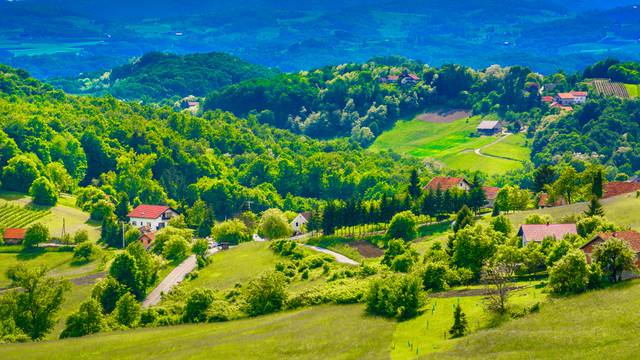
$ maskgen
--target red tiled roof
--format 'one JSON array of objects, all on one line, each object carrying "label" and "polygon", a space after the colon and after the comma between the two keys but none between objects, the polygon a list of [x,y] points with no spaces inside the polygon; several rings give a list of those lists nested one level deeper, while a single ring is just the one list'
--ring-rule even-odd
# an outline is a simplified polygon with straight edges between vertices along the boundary
[{"label": "red tiled roof", "polygon": [[419,78],[416,74],[410,73],[411,74],[406,75],[410,78],[414,80],[419,80]]},{"label": "red tiled roof", "polygon": [[437,176],[432,179],[424,189],[436,190],[439,188],[440,190],[445,191],[449,189],[457,187],[460,182],[466,182],[465,178],[455,177],[445,177]]},{"label": "red tiled roof", "polygon": [[129,213],[128,217],[132,218],[155,219],[160,217],[165,212],[171,208],[164,205],[140,205]]},{"label": "red tiled roof", "polygon": [[489,187],[486,186],[482,187],[484,192],[487,199],[488,200],[494,200],[497,196],[497,194],[500,190],[500,188],[496,187]]},{"label": "red tiled roof", "polygon": [[561,99],[574,99],[574,95],[571,93],[558,93],[557,96],[558,97]]},{"label": "red tiled roof", "polygon": [[551,237],[558,239],[562,239],[566,234],[577,234],[576,224],[526,224],[522,225],[518,233],[518,236],[524,236],[528,242],[536,241],[537,242],[541,242],[544,238]]},{"label": "red tiled roof", "polygon": [[627,242],[635,253],[640,253],[640,233],[636,231],[632,230],[625,230],[623,231],[613,232],[601,233],[597,235],[589,242],[581,247],[581,249],[584,248],[596,240],[600,239],[606,241],[611,238],[615,238],[623,240]]},{"label": "red tiled roof", "polygon": [[399,78],[399,76],[395,75],[390,75],[386,78],[390,81],[397,81]]},{"label": "red tiled roof", "polygon": [[10,228],[8,228],[4,230],[3,238],[6,239],[24,240],[26,231],[26,229]]},{"label": "red tiled roof", "polygon": [[552,103],[553,101],[553,97],[551,96],[543,96],[542,99],[543,102],[548,103]]},{"label": "red tiled roof", "polygon": [[550,106],[554,108],[557,108],[561,110],[569,111],[573,111],[573,108],[570,106],[566,106],[553,102]]},{"label": "red tiled roof", "polygon": [[615,182],[610,182],[604,185],[603,194],[603,198],[607,198],[620,195],[637,191],[640,191],[640,183],[636,182],[619,182],[613,181]]},{"label": "red tiled roof", "polygon": [[576,97],[581,96],[579,97],[584,97],[588,96],[588,92],[584,91],[571,91],[570,94]]},{"label": "red tiled roof", "polygon": [[566,203],[563,198],[555,199],[557,200],[553,203],[549,203],[549,195],[546,193],[540,193],[540,198],[538,203],[538,207],[542,207],[549,206],[553,207],[558,206],[566,205]]}]

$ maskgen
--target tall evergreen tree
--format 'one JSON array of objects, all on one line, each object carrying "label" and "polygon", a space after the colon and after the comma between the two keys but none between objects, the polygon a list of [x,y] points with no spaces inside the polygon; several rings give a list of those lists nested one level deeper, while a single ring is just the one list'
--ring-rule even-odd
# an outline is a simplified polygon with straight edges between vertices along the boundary
[{"label": "tall evergreen tree", "polygon": [[458,338],[464,336],[467,331],[468,327],[468,323],[466,319],[466,315],[462,311],[460,304],[458,304],[454,311],[454,323],[449,332],[452,338]]},{"label": "tall evergreen tree", "polygon": [[602,198],[603,194],[603,173],[601,169],[598,169],[594,174],[592,182],[592,195],[597,198]]},{"label": "tall evergreen tree", "polygon": [[597,197],[595,196],[593,197],[592,197],[589,203],[587,210],[585,211],[585,215],[590,217],[593,216],[604,216],[604,210]]},{"label": "tall evergreen tree", "polygon": [[418,173],[416,169],[412,169],[410,176],[409,182],[409,186],[408,190],[409,194],[414,201],[420,196],[421,192],[421,190],[419,184],[419,178]]}]

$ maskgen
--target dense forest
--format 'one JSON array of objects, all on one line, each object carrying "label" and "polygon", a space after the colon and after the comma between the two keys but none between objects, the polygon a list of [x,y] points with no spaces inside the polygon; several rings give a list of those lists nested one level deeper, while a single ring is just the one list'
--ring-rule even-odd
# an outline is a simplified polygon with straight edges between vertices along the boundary
[{"label": "dense forest", "polygon": [[170,203],[176,206],[190,206],[199,199],[203,199],[220,219],[248,209],[259,211],[273,207],[295,210],[309,209],[318,199],[377,198],[385,194],[392,196],[416,162],[384,154],[369,154],[347,139],[319,141],[259,124],[254,116],[242,119],[220,111],[207,112],[200,118],[168,108],[153,108],[134,103],[121,102],[110,96],[100,98],[71,96],[31,78],[26,72],[2,66],[0,80],[0,166],[2,170],[2,187],[7,190],[27,192],[34,181],[44,176],[60,190],[73,191],[80,185],[92,190],[80,198],[105,199],[124,193],[134,203]]},{"label": "dense forest", "polygon": [[219,53],[180,55],[151,52],[124,65],[119,66],[104,74],[89,75],[74,79],[54,79],[50,81],[54,86],[61,87],[66,93],[99,95],[104,94],[111,94],[119,99],[134,100],[142,100],[147,103],[185,97],[192,95],[201,97],[213,90],[245,80],[259,77],[267,78],[275,74],[273,70],[257,65],[251,64],[231,55]]}]

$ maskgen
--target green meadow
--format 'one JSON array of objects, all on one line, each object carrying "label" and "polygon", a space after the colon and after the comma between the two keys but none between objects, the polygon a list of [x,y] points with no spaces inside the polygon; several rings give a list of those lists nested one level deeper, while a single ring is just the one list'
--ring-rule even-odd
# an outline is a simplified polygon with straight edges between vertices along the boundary
[{"label": "green meadow", "polygon": [[626,88],[630,98],[637,98],[640,94],[640,88],[639,90],[640,85],[634,84],[624,84]]},{"label": "green meadow", "polygon": [[[626,194],[619,196],[601,200],[605,215],[609,219],[614,220],[616,224],[640,231],[640,218],[637,211],[640,206],[640,199],[636,198],[635,194]],[[510,219],[514,226],[518,226],[522,224],[528,215],[535,214],[548,215],[557,221],[564,217],[584,212],[587,207],[587,203],[576,203],[570,205],[548,208],[525,211],[507,215]]]},{"label": "green meadow", "polygon": [[[521,161],[528,159],[529,151],[526,146],[523,135],[513,135],[500,142],[495,143],[498,137],[480,137],[474,136],[476,127],[484,118],[477,116],[447,122],[430,122],[418,119],[397,122],[393,128],[381,134],[371,146],[369,150],[376,151],[392,150],[397,153],[422,158],[432,158],[441,162],[453,169],[460,169],[484,171],[490,174],[500,174],[521,166]],[[476,154],[475,149],[481,149],[480,152],[486,156]]]}]

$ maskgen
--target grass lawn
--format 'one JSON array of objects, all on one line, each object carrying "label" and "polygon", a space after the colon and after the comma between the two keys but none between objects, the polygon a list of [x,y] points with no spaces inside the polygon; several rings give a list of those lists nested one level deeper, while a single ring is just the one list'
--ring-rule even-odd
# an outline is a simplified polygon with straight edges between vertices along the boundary
[{"label": "grass lawn", "polygon": [[508,322],[497,328],[486,330],[467,336],[446,354],[438,354],[437,358],[468,359],[634,359],[640,351],[640,342],[636,339],[640,328],[635,315],[640,311],[640,282],[636,281],[624,283],[605,290],[595,291],[572,297],[556,300],[543,304],[539,313],[529,315],[521,319]]},{"label": "grass lawn", "polygon": [[[392,150],[401,154],[405,154],[421,158],[433,158],[442,162],[451,168],[458,169],[480,170],[492,174],[502,173],[521,166],[519,162],[506,159],[491,158],[483,157],[474,153],[473,150],[486,146],[497,140],[497,137],[472,137],[477,126],[484,118],[477,116],[446,123],[435,123],[416,119],[397,122],[392,129],[381,134],[369,148],[374,151]],[[522,157],[522,153],[528,151],[516,140],[507,142],[504,146],[513,154],[513,158]]]},{"label": "grass lawn", "polygon": [[481,150],[481,153],[489,155],[507,158],[519,161],[529,160],[531,151],[527,146],[527,140],[524,134],[521,133],[508,136],[499,142],[486,147]]},{"label": "grass lawn", "polygon": [[[637,215],[640,208],[640,199],[636,198],[634,193],[601,200],[606,217],[618,225],[631,227],[629,228],[640,231],[640,217]],[[587,207],[587,203],[578,203],[570,205],[526,211],[516,213],[508,215],[515,228],[523,223],[527,216],[534,213],[541,214],[549,214],[553,219],[557,220],[565,216],[584,212]]]},{"label": "grass lawn", "polygon": [[632,98],[636,98],[639,96],[640,92],[639,85],[635,84],[624,84],[630,97]]},{"label": "grass lawn", "polygon": [[213,262],[203,269],[198,271],[198,276],[194,280],[184,282],[184,286],[191,288],[200,287],[222,289],[232,287],[237,283],[243,283],[252,279],[267,271],[274,270],[276,264],[280,259],[269,247],[269,242],[247,242],[226,251],[217,252],[211,258]]},{"label": "grass lawn", "polygon": [[92,289],[94,285],[92,284],[76,285],[72,284],[70,291],[65,294],[65,298],[61,309],[57,316],[57,322],[53,330],[46,336],[45,340],[51,340],[58,339],[60,334],[64,329],[67,317],[72,313],[78,310],[81,303],[85,301],[90,297]]},{"label": "grass lawn", "polygon": [[48,209],[51,213],[35,221],[50,227],[49,228],[51,236],[60,236],[64,227],[65,231],[72,234],[79,230],[83,229],[88,231],[90,239],[98,241],[100,234],[100,223],[90,220],[88,214],[75,207],[75,199],[67,195],[61,197],[60,203],[54,207],[41,207],[31,204],[31,198],[25,195],[9,192],[0,192],[0,205],[6,202],[17,204],[21,206],[33,206],[36,208]]},{"label": "grass lawn", "polygon": [[0,349],[0,358],[9,359],[17,358],[24,359],[137,359],[141,358],[164,359],[280,359],[288,358],[305,359],[327,359],[331,358],[354,359],[377,359],[388,358],[395,322],[381,318],[365,316],[363,305],[342,305],[338,306],[322,306],[232,322],[142,329],[129,331],[106,333],[83,338],[39,343],[2,345]]},{"label": "grass lawn", "polygon": [[30,267],[42,266],[46,266],[49,271],[49,275],[63,277],[69,279],[84,276],[96,272],[100,264],[99,260],[91,262],[87,264],[77,265],[72,262],[73,252],[48,252],[38,251],[40,252],[0,253],[0,287],[4,287],[8,286],[10,282],[6,274],[7,269],[18,264],[23,264]]}]

